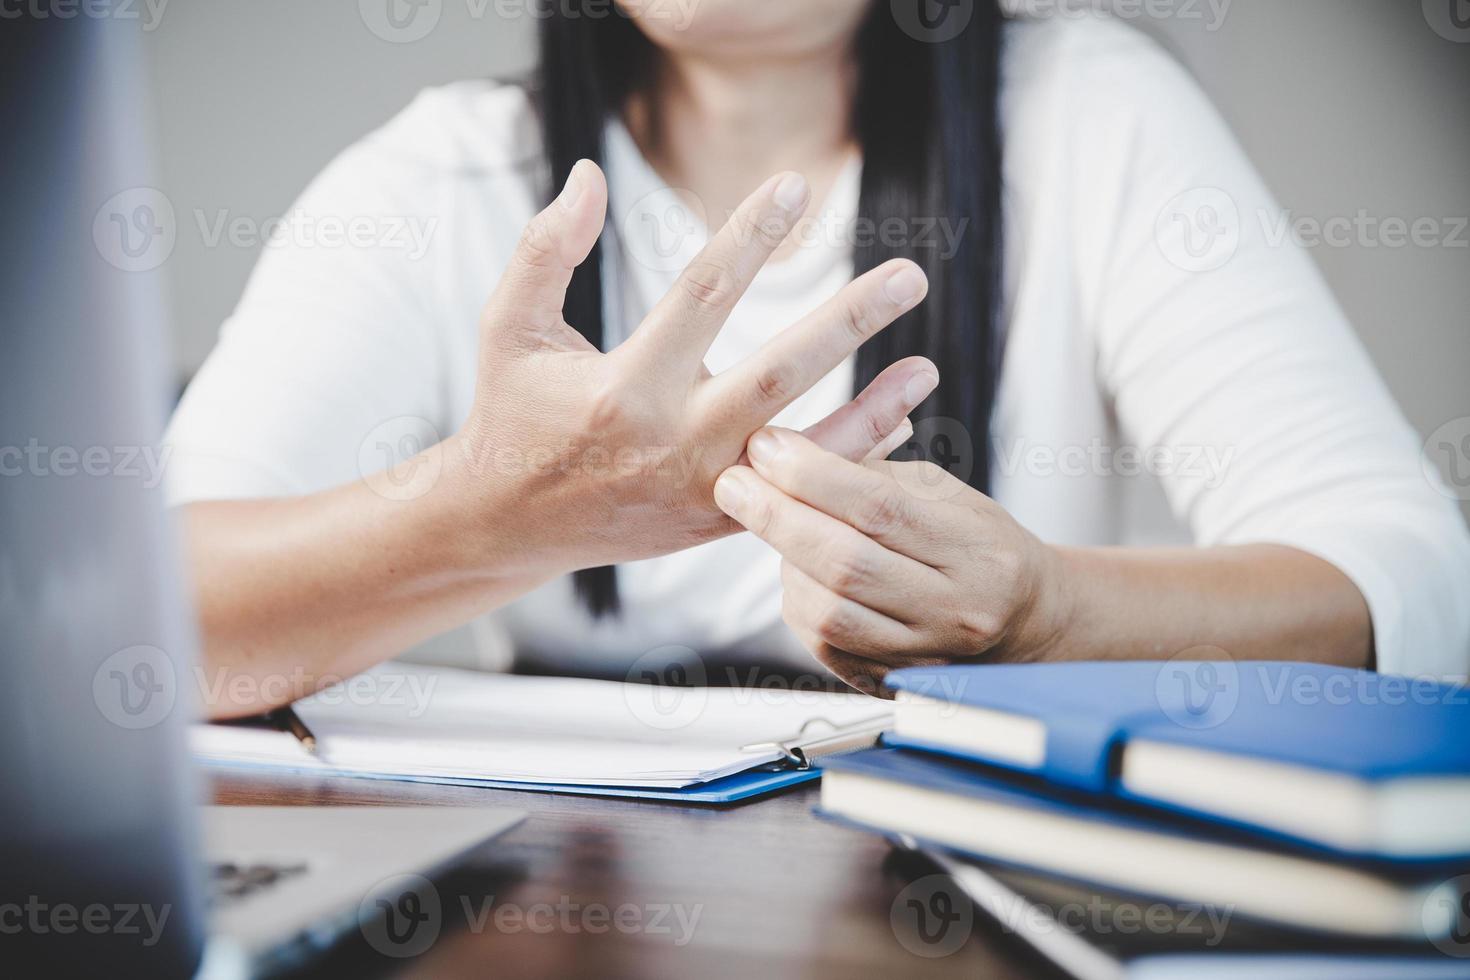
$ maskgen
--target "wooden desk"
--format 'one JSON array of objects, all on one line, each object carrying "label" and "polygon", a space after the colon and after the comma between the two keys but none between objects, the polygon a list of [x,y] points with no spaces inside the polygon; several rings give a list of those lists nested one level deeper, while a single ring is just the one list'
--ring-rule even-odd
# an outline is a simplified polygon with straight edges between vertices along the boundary
[{"label": "wooden desk", "polygon": [[[815,819],[810,813],[817,789],[801,787],[769,798],[726,808],[357,780],[231,773],[211,776],[216,802],[239,805],[420,804],[509,807],[529,812],[526,822],[475,854],[463,872],[441,886],[444,928],[430,950],[415,959],[393,960],[354,935],[315,969],[321,975],[395,974],[432,977],[728,977],[958,977],[991,980],[1046,974],[1011,938],[984,922],[963,929],[968,938],[949,956],[919,956],[905,948],[905,943],[931,953],[955,944],[953,934],[928,947],[916,936],[905,887],[928,870],[903,866],[880,839]],[[465,904],[478,915],[494,895],[478,930],[466,921]],[[900,895],[897,926],[890,917]]]}]

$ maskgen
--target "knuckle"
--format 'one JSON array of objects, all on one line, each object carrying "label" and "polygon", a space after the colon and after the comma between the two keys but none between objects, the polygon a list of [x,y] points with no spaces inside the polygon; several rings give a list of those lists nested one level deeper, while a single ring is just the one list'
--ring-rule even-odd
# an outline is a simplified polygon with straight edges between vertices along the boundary
[{"label": "knuckle", "polygon": [[886,488],[864,496],[856,508],[856,519],[861,530],[870,535],[880,535],[891,532],[904,525],[908,517],[908,508],[906,500],[896,492]]},{"label": "knuckle", "polygon": [[1004,621],[991,610],[979,609],[961,612],[959,626],[961,631],[970,641],[965,645],[983,649],[988,648],[1001,638],[1004,630]]},{"label": "knuckle", "polygon": [[871,581],[871,563],[861,552],[854,549],[843,548],[836,550],[829,561],[830,579],[834,591],[846,592],[862,587]]},{"label": "knuckle", "polygon": [[849,635],[851,627],[851,617],[845,605],[839,601],[827,603],[818,614],[812,626],[814,633],[824,641],[838,646]]},{"label": "knuckle", "polygon": [[759,538],[768,538],[775,528],[777,520],[774,507],[763,495],[757,494],[747,503],[745,518],[743,522],[747,528]]},{"label": "knuckle", "polygon": [[756,389],[762,401],[767,403],[788,401],[798,393],[794,390],[797,383],[796,375],[789,364],[777,361],[769,361],[761,365],[754,379]]},{"label": "knuckle", "polygon": [[547,221],[544,217],[538,216],[528,223],[522,231],[517,248],[517,253],[525,264],[539,268],[550,268],[557,264],[558,253],[555,240]]},{"label": "knuckle", "polygon": [[709,310],[721,310],[733,301],[736,291],[736,277],[733,269],[722,262],[706,258],[698,260],[689,266],[681,280],[685,294],[699,308]]},{"label": "knuckle", "polygon": [[787,237],[788,227],[785,222],[778,218],[768,216],[754,221],[754,234],[756,239],[765,250],[776,250]]},{"label": "knuckle", "polygon": [[881,444],[898,425],[897,421],[876,412],[865,412],[862,417],[863,434],[869,444],[876,447]]},{"label": "knuckle", "polygon": [[787,236],[787,225],[777,215],[752,212],[738,219],[735,228],[737,239],[741,245],[753,242],[768,250],[775,250]]},{"label": "knuckle", "polygon": [[846,338],[860,342],[868,338],[873,320],[870,310],[862,300],[850,299],[839,305],[837,312],[837,322]]}]

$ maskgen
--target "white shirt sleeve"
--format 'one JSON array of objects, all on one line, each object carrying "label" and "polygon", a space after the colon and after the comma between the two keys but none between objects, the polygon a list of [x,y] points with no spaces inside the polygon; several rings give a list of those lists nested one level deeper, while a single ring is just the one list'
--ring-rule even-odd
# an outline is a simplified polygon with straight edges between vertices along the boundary
[{"label": "white shirt sleeve", "polygon": [[1371,611],[1379,670],[1407,674],[1464,675],[1470,665],[1470,535],[1453,501],[1422,464],[1422,443],[1406,422],[1308,256],[1283,231],[1281,212],[1215,110],[1186,73],[1149,41],[1119,28],[1087,63],[1099,76],[1076,91],[1079,146],[1115,148],[1088,160],[1100,189],[1093,220],[1078,222],[1078,268],[1091,278],[1077,290],[1096,333],[1099,382],[1112,403],[1126,442],[1172,448],[1176,459],[1211,448],[1228,461],[1223,477],[1212,481],[1198,466],[1161,476],[1170,506],[1202,546],[1270,542],[1293,546],[1332,562],[1360,588]]},{"label": "white shirt sleeve", "polygon": [[166,434],[171,502],[303,494],[356,480],[436,442],[448,424],[443,381],[443,346],[432,315],[433,270],[428,250],[439,220],[438,182],[411,171],[415,163],[381,141],[368,139],[348,150],[327,167],[286,214],[279,232],[266,244],[237,309],[222,329],[220,340],[186,392]]}]

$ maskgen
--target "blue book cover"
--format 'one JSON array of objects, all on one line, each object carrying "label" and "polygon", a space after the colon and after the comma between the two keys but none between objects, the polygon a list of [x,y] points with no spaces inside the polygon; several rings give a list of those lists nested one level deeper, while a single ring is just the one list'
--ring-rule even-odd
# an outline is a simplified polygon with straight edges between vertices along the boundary
[{"label": "blue book cover", "polygon": [[[1433,860],[1470,854],[1470,694],[1466,687],[1315,664],[1283,662],[1176,662],[1143,662],[957,666],[898,670],[888,675],[887,684],[901,695],[897,726],[887,742],[1028,771],[1060,786],[1143,801],[1269,832],[1347,854],[1395,860]],[[996,714],[1008,719],[1030,719],[1042,742],[1025,758],[973,734]],[[1169,779],[1125,778],[1124,757],[1131,745],[1175,764]],[[928,723],[906,725],[904,698],[931,703]],[[932,702],[971,709],[944,723]],[[1274,764],[1254,769],[1229,768],[1233,759]],[[1189,754],[1157,752],[1157,746],[1196,750]],[[1236,780],[1234,792],[1220,792],[1228,776]],[[1329,790],[1335,803],[1329,810],[1321,804]]]},{"label": "blue book cover", "polygon": [[1112,894],[1227,910],[1232,917],[1364,944],[1433,952],[1429,945],[1458,935],[1464,878],[1462,866],[1345,860],[1329,854],[1305,852],[1281,841],[1120,800],[1059,787],[1044,780],[905,749],[872,749],[829,760],[818,815],[892,838],[904,847],[961,854],[991,866],[1015,868]]},{"label": "blue book cover", "polygon": [[[967,764],[910,749],[886,746],[833,757],[825,761],[826,773],[853,773],[962,797],[1004,804],[1040,814],[1083,818],[1091,825],[1242,847],[1288,857],[1303,853],[1285,839],[1262,837],[1243,828],[1221,825],[1186,814],[1164,812],[1127,799],[1105,798],[1052,784],[1038,778]],[[1463,860],[1406,863],[1382,861],[1366,858],[1351,863],[1389,880],[1405,883],[1436,881],[1465,868]],[[818,815],[849,823],[862,823],[819,806]],[[973,851],[971,856],[993,860],[994,854]],[[1086,872],[1080,869],[1074,880],[1088,882]],[[895,832],[895,828],[869,825],[868,829]],[[1322,853],[1318,859],[1332,862],[1333,857]]]}]

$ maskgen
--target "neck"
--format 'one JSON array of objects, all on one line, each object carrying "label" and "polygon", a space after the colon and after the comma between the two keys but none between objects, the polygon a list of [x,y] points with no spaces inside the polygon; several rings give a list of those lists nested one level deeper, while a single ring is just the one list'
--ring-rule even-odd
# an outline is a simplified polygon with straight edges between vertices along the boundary
[{"label": "neck", "polygon": [[652,91],[630,103],[627,113],[629,129],[641,150],[669,185],[690,190],[705,206],[711,226],[717,226],[764,178],[783,169],[802,172],[813,186],[812,201],[820,202],[855,146],[850,123],[855,75],[846,49],[819,55],[764,62],[726,62],[665,53]]}]

